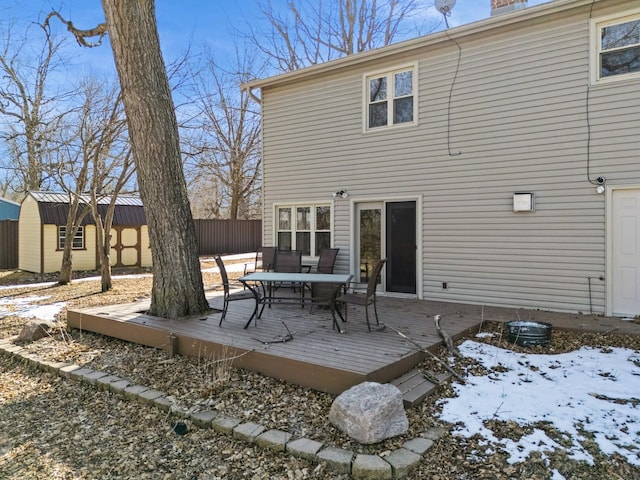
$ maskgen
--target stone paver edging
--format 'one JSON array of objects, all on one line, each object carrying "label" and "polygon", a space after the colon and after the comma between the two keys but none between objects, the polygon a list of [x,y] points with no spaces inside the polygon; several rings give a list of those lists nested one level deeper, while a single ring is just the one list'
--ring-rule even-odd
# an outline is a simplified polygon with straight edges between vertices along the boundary
[{"label": "stone paver edging", "polygon": [[194,412],[184,411],[179,408],[174,399],[158,390],[134,384],[123,378],[96,370],[69,363],[44,361],[6,339],[0,339],[0,354],[15,357],[31,366],[120,395],[127,399],[154,406],[164,411],[184,416],[198,428],[212,429],[219,433],[230,435],[239,440],[278,452],[282,452],[317,463],[325,463],[336,472],[349,474],[356,479],[403,479],[420,463],[423,454],[445,433],[445,429],[435,428],[429,429],[420,436],[405,442],[402,447],[384,456],[356,454],[352,451],[335,447],[307,438],[294,438],[290,433],[279,430],[268,430],[262,425],[228,416],[223,413],[206,410]]}]

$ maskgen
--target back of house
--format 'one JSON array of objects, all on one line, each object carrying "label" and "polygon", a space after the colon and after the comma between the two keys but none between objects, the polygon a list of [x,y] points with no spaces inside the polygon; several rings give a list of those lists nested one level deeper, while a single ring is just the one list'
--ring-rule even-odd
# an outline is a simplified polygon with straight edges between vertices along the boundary
[{"label": "back of house", "polygon": [[243,88],[260,92],[263,121],[263,244],[301,250],[313,258],[327,245],[340,248],[335,272],[350,272],[365,283],[377,258],[388,258],[379,286],[380,293],[443,301],[625,316],[640,315],[640,17],[638,0],[558,0],[528,8],[506,8],[487,19],[313,67],[244,84]]}]

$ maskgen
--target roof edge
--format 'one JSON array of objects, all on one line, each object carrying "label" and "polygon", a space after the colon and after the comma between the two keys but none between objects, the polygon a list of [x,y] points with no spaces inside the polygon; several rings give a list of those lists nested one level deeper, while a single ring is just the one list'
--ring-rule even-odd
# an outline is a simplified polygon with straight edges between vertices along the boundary
[{"label": "roof edge", "polygon": [[18,202],[2,197],[0,197],[0,201],[2,201],[19,207],[21,204]]},{"label": "roof edge", "polygon": [[[69,203],[69,197],[77,195],[61,192],[35,191],[29,191],[26,198],[30,196],[38,203],[60,203],[64,204]],[[116,205],[143,206],[143,205],[140,195],[125,193],[119,193],[116,198]],[[97,200],[98,205],[109,204],[113,195],[102,195]],[[83,204],[91,204],[91,198],[89,194],[79,194],[78,196]]]},{"label": "roof edge", "polygon": [[375,49],[323,63],[314,65],[295,71],[283,73],[262,79],[257,79],[241,84],[241,89],[250,91],[256,88],[272,87],[312,77],[365,63],[373,59],[383,59],[400,53],[427,46],[451,41],[451,39],[460,39],[467,36],[487,31],[497,27],[509,25],[591,4],[592,2],[601,3],[601,0],[555,0],[548,3],[516,10],[473,22]]}]

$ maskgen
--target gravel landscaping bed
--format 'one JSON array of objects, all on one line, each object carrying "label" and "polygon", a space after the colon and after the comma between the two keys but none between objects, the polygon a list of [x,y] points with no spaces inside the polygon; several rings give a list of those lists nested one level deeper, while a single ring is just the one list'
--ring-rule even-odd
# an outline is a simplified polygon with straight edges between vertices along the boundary
[{"label": "gravel landscaping bed", "polygon": [[[232,437],[188,423],[188,434],[177,435],[171,426],[180,416],[30,367],[0,354],[0,479],[52,478],[257,479],[350,478],[327,467],[236,440]],[[277,429],[364,454],[384,455],[431,428],[440,426],[448,432],[452,426],[437,420],[438,399],[455,395],[449,384],[421,405],[407,411],[411,430],[405,435],[370,446],[357,444],[326,421],[334,396],[291,385],[250,372],[231,368],[224,358],[167,357],[165,352],[90,333],[66,330],[64,309],[52,326],[49,336],[23,347],[45,360],[70,362],[117,375],[139,384],[165,392],[186,410],[214,410],[273,429]],[[526,462],[511,465],[500,451],[485,456],[481,438],[464,439],[445,433],[425,455],[409,479],[551,479],[552,467],[571,479],[640,479],[640,470],[616,457],[603,455],[594,445],[590,452],[597,462],[592,466],[569,458],[559,451],[544,459],[534,453]],[[66,302],[72,308],[126,302],[147,295],[151,285],[148,279],[116,279],[113,292],[99,294],[99,281],[79,281],[67,286],[28,287],[0,291],[4,298],[39,296],[42,303]],[[507,345],[502,324],[487,322],[481,329],[495,336],[476,339],[518,351],[552,353],[570,352],[584,345],[599,347],[622,347],[640,351],[640,337],[633,336],[554,332],[550,346],[529,348]],[[29,320],[13,314],[0,319],[0,338],[13,338]],[[485,375],[489,373],[467,359],[448,360],[460,375]],[[527,427],[507,423],[493,426],[504,438],[522,436]],[[440,373],[443,366],[429,359],[420,367]],[[215,274],[205,273],[205,284],[213,288],[219,280]],[[10,280],[0,274],[0,284],[17,281],[15,277]],[[439,352],[440,358],[448,359],[448,351]],[[541,426],[553,435],[552,426]]]}]

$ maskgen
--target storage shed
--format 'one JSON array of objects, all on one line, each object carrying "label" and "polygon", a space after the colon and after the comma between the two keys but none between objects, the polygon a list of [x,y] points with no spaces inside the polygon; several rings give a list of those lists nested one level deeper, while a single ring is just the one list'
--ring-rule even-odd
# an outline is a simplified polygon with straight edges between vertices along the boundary
[{"label": "storage shed", "polygon": [[17,220],[19,215],[20,209],[20,204],[16,202],[4,198],[0,198],[0,220]]},{"label": "storage shed", "polygon": [[[66,223],[70,205],[68,193],[30,192],[22,202],[19,219],[19,248],[18,269],[40,273],[52,273],[60,270],[66,231]],[[147,224],[142,202],[138,196],[120,195],[117,198],[111,234],[111,262],[113,267],[149,267],[152,263]],[[95,220],[90,214],[85,216],[74,239],[72,259],[74,270],[94,270],[99,267],[99,260]],[[99,201],[100,215],[104,218],[111,198],[106,196]],[[87,195],[82,198],[82,203],[89,203],[91,198]]]}]

